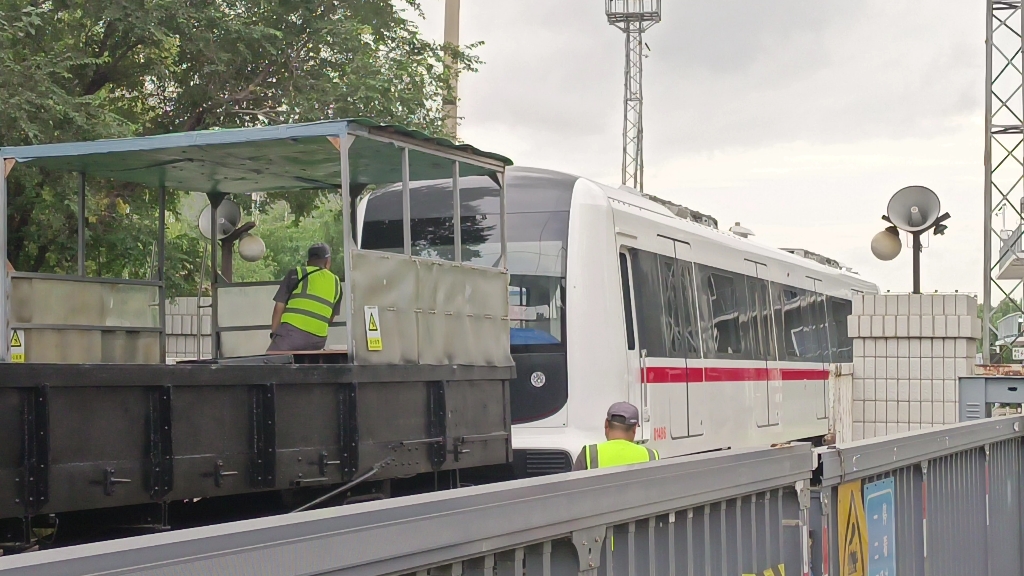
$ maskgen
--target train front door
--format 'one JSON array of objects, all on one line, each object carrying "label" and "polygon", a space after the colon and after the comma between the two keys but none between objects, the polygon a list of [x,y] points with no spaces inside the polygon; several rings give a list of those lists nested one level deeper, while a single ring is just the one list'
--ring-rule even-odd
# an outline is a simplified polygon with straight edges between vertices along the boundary
[{"label": "train front door", "polygon": [[626,339],[627,349],[627,401],[637,407],[640,411],[641,421],[637,431],[637,440],[649,440],[651,436],[651,418],[646,376],[646,354],[640,349],[636,325],[634,281],[632,275],[631,257],[627,248],[623,247],[619,254],[620,274],[622,286],[623,307],[625,316]]}]

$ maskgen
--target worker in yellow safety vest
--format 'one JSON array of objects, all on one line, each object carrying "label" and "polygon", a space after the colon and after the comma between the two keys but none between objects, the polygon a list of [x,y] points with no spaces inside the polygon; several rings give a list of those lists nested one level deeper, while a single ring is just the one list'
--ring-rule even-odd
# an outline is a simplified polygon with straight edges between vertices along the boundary
[{"label": "worker in yellow safety vest", "polygon": [[620,466],[654,461],[660,459],[657,451],[634,443],[637,425],[639,424],[639,410],[634,406],[626,402],[617,402],[609,408],[604,425],[606,442],[587,446],[582,449],[573,466],[573,471]]},{"label": "worker in yellow safety vest", "polygon": [[271,343],[267,351],[313,351],[325,349],[329,325],[339,313],[342,291],[340,279],[330,271],[331,261],[330,247],[322,243],[309,247],[306,265],[290,270],[282,281],[274,298],[275,304],[272,320]]}]

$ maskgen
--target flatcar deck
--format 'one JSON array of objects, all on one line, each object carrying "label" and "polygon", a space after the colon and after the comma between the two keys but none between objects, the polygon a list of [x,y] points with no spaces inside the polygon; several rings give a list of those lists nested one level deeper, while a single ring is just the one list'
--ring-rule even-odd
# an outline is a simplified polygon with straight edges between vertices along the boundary
[{"label": "flatcar deck", "polygon": [[515,368],[456,366],[371,366],[325,363],[342,359],[342,354],[281,355],[173,365],[126,365],[0,364],[0,479],[0,519],[311,486],[343,485],[383,462],[374,480],[411,476],[416,474],[507,463],[511,456],[508,384]]}]

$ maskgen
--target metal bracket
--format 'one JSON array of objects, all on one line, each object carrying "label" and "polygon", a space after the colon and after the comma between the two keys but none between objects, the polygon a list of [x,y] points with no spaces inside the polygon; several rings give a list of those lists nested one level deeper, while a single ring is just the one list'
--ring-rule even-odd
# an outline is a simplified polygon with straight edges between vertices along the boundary
[{"label": "metal bracket", "polygon": [[49,466],[50,446],[48,385],[43,385],[26,391],[23,406],[22,420],[23,424],[23,449],[24,455],[22,463],[23,493],[23,501],[27,515],[34,513],[49,501]]},{"label": "metal bracket", "polygon": [[[447,413],[445,393],[447,381],[430,382],[428,404],[428,416],[429,420],[428,435],[432,437],[441,438],[441,442],[431,445],[429,449],[430,459],[433,471],[441,469],[447,459]],[[455,461],[458,461],[458,446],[452,446],[455,453]]]},{"label": "metal bracket", "polygon": [[224,477],[237,475],[238,471],[225,471],[223,461],[219,460],[216,462],[213,476],[216,487],[221,488],[224,482]]},{"label": "metal bracket", "polygon": [[453,461],[460,462],[460,455],[470,453],[470,450],[461,448],[466,444],[480,442],[485,442],[491,440],[508,440],[509,434],[505,432],[493,433],[463,436],[454,439],[452,445]]},{"label": "metal bracket", "polygon": [[172,391],[170,386],[164,386],[150,391],[149,418],[149,435],[148,440],[149,446],[150,466],[148,478],[150,496],[156,500],[162,499],[173,490],[173,482],[174,478],[173,469],[171,398]]},{"label": "metal bracket", "polygon": [[328,466],[341,464],[341,460],[334,460],[336,461],[329,460],[329,455],[327,451],[321,451],[319,455],[319,459],[318,464],[319,468],[320,476],[326,477],[328,472]]},{"label": "metal bracket", "polygon": [[581,573],[599,568],[601,564],[602,545],[606,534],[606,527],[602,525],[584,530],[574,531],[571,535],[573,543],[577,551],[579,563],[579,570]]},{"label": "metal bracket", "polygon": [[113,496],[115,493],[115,488],[116,484],[122,484],[131,483],[130,479],[115,478],[115,470],[111,468],[106,468],[104,471],[104,492],[106,496]]},{"label": "metal bracket", "polygon": [[796,482],[794,486],[797,493],[800,508],[805,509],[809,508],[811,504],[811,492],[806,481],[804,479]]},{"label": "metal bracket", "polygon": [[252,395],[252,445],[250,482],[253,488],[273,488],[276,483],[276,427],[275,404],[275,388],[273,384],[259,386],[254,389]]}]

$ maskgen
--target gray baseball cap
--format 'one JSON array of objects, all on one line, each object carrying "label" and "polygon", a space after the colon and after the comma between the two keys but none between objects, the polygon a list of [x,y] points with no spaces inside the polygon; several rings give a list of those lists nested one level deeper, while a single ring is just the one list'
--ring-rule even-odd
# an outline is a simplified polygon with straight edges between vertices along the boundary
[{"label": "gray baseball cap", "polygon": [[607,415],[607,419],[613,421],[622,422],[628,425],[634,426],[639,423],[639,412],[637,408],[631,404],[626,402],[616,402],[608,410]]},{"label": "gray baseball cap", "polygon": [[307,256],[308,260],[321,260],[331,257],[331,251],[329,245],[322,243],[312,245],[308,250]]}]

